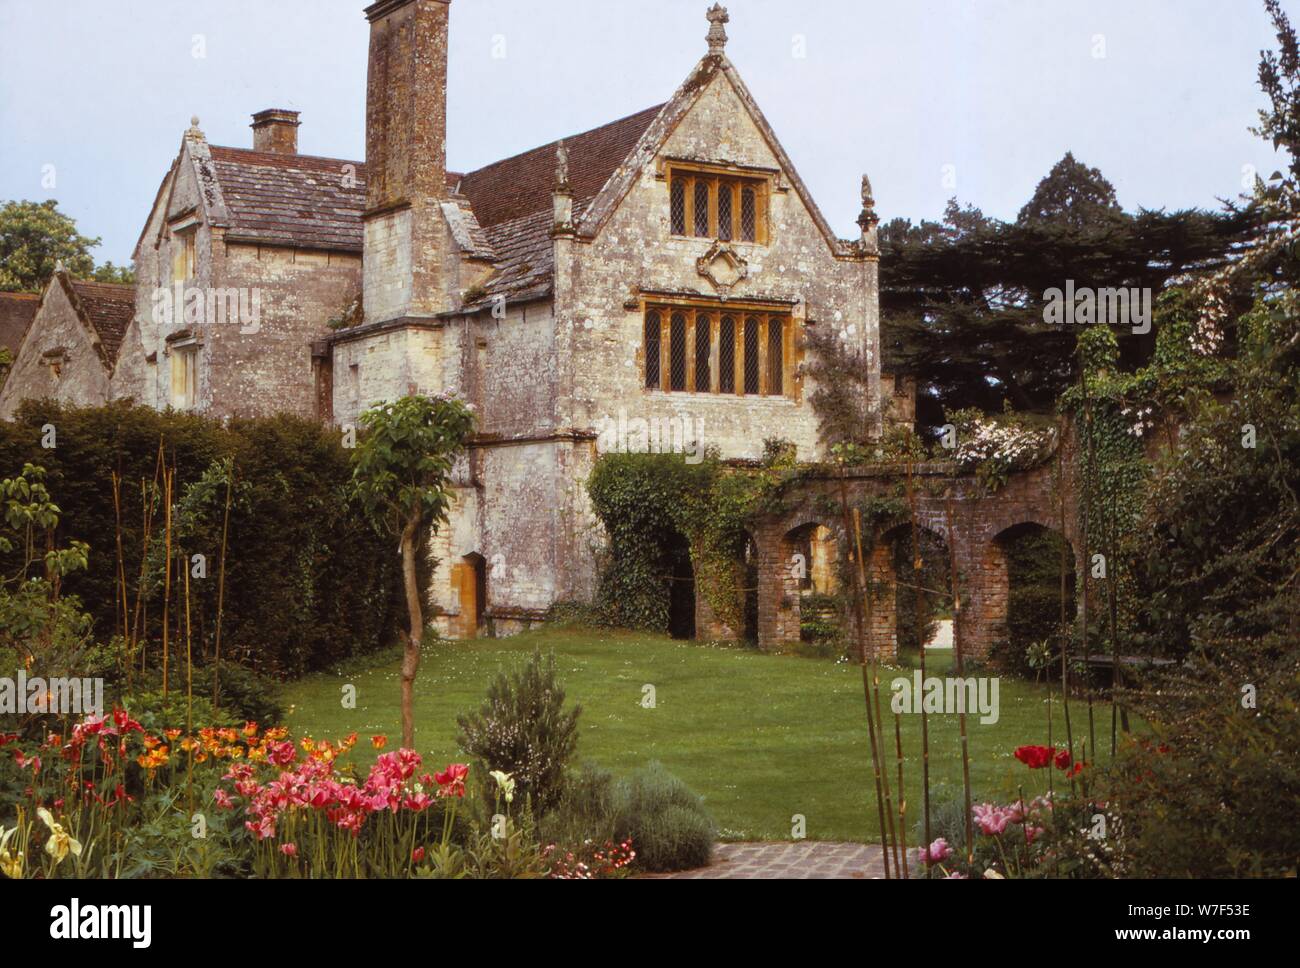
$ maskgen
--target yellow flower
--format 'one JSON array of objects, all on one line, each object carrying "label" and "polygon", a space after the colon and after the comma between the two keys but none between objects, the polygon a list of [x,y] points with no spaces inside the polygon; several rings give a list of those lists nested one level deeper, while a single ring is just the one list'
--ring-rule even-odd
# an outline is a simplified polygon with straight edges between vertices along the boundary
[{"label": "yellow flower", "polygon": [[37,812],[39,817],[51,831],[45,847],[46,851],[54,860],[56,865],[60,863],[65,859],[69,852],[79,857],[82,851],[82,845],[68,834],[61,825],[54,821],[53,817],[47,809],[40,807]]},{"label": "yellow flower", "polygon": [[15,856],[11,854],[7,846],[9,841],[18,831],[18,826],[7,831],[0,827],[0,872],[4,873],[6,877],[17,880],[23,877],[23,854],[20,850]]}]

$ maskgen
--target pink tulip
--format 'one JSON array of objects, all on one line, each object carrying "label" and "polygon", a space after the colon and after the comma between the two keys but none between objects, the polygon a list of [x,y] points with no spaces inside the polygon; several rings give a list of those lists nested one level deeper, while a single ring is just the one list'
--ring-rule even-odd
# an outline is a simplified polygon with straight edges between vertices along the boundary
[{"label": "pink tulip", "polygon": [[945,838],[938,838],[927,848],[920,848],[918,851],[921,861],[931,865],[943,862],[953,853]]}]

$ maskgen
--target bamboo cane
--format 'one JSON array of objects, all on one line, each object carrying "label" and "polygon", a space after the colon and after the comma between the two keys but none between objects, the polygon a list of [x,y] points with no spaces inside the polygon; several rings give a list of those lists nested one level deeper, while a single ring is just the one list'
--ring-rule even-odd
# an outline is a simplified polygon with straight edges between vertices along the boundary
[{"label": "bamboo cane", "polygon": [[[959,679],[964,679],[963,650],[964,631],[961,620],[961,597],[955,547],[956,536],[954,529],[950,494],[945,507],[945,518],[947,527],[950,568],[950,577],[954,607],[954,647],[957,675]],[[965,825],[967,864],[973,864],[974,841],[969,755],[969,743],[964,702],[958,709],[959,732],[962,757]]]},{"label": "bamboo cane", "polygon": [[[929,757],[928,730],[928,716],[923,701],[921,705],[924,844],[927,849],[932,842]],[[915,488],[913,474],[913,463],[909,457],[907,464],[906,484],[912,539],[913,567],[913,584],[919,588],[922,582],[922,561],[919,543],[919,529],[917,524]],[[920,642],[920,666],[923,688],[927,677],[925,642]],[[923,635],[923,627],[919,609],[914,609],[914,619],[918,643]],[[932,877],[931,865],[926,865],[926,878]],[[919,590],[913,594],[919,596]]]},{"label": "bamboo cane", "polygon": [[215,653],[213,683],[213,709],[219,708],[219,682],[224,606],[224,593],[230,512],[231,508],[233,479],[235,471],[233,459],[227,470],[227,484],[222,536],[221,555],[218,582],[218,604],[215,639]]},{"label": "bamboo cane", "polygon": [[[863,643],[870,655],[870,668],[871,690],[875,706],[875,719],[879,726],[879,755],[881,762],[885,760],[885,744],[884,724],[879,697],[880,682],[878,673],[877,650],[870,640],[874,607],[866,575],[861,534],[860,511],[854,507],[853,512],[854,536],[860,585],[864,591],[868,640]],[[890,843],[894,852],[894,873],[901,872],[901,861],[898,855],[898,840],[894,822],[894,810],[887,769],[882,776]],[[876,536],[873,531],[873,547]]]},{"label": "bamboo cane", "polygon": [[[862,669],[864,695],[869,731],[869,740],[875,784],[885,880],[891,878],[890,854],[887,833],[880,760],[878,753],[874,715],[870,698],[870,685],[866,657],[863,612],[862,572],[859,553],[859,560],[852,572],[854,587],[853,605],[860,665]],[[844,467],[840,467],[840,489],[846,542],[851,531],[851,518],[848,501]]]}]

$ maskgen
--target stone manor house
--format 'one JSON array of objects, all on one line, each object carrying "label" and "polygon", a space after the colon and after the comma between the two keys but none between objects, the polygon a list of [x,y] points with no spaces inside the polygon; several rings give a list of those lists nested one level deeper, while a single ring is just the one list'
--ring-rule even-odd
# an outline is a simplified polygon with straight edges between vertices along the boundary
[{"label": "stone manor house", "polygon": [[274,109],[253,115],[253,148],[210,145],[194,119],[160,185],[135,250],[136,287],[89,285],[56,273],[27,326],[0,401],[0,417],[10,417],[23,399],[53,398],[84,405],[119,399],[224,417],[289,412],[349,427],[368,406],[408,394],[456,393],[476,407],[480,431],[459,471],[451,518],[433,540],[432,620],[444,635],[509,634],[540,621],[555,602],[591,599],[596,587],[594,543],[600,538],[583,486],[598,455],[600,432],[621,420],[680,421],[727,458],[756,458],[770,436],[794,441],[803,459],[819,453],[812,380],[801,365],[804,331],[835,332],[872,361],[871,405],[881,401],[877,223],[869,181],[863,179],[859,238],[836,237],[726,52],[728,12],[717,4],[708,11],[707,52],[667,103],[468,173],[450,171],[446,161],[446,105],[450,0],[381,0],[365,10],[370,32],[365,163],[297,153],[298,113]]}]

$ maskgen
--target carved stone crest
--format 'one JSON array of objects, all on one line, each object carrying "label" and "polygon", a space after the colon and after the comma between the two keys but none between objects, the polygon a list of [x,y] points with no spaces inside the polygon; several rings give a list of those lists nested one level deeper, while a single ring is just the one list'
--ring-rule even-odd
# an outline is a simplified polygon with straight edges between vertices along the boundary
[{"label": "carved stone crest", "polygon": [[749,276],[749,268],[747,260],[737,253],[728,242],[717,241],[697,262],[698,273],[712,284],[722,299],[728,298],[731,290]]}]

